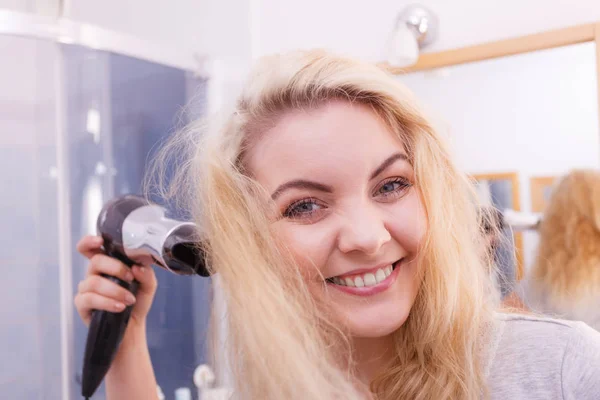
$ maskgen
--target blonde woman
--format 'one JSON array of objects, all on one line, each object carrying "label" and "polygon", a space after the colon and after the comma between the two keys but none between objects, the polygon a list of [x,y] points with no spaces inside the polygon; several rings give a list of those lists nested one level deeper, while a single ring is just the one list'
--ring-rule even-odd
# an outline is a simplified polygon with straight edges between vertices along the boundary
[{"label": "blonde woman", "polygon": [[[259,62],[225,123],[200,134],[193,129],[176,139],[159,159],[159,167],[166,153],[184,157],[170,190],[189,203],[197,222],[203,227],[210,266],[222,281],[228,304],[228,350],[236,379],[235,398],[256,400],[473,399],[595,399],[600,391],[600,336],[583,324],[495,313],[491,303],[492,286],[478,253],[481,238],[473,189],[403,85],[373,65],[338,57],[321,50],[268,57]],[[99,240],[90,236],[82,240],[78,250],[91,258],[90,277],[82,282],[75,302],[83,320],[89,321],[90,309],[121,310],[128,294],[97,275],[106,273],[140,281],[143,290],[138,296],[133,320],[106,381],[109,399],[155,399],[155,382],[145,341],[144,322],[156,284],[151,268],[135,266],[130,277],[123,265],[99,254]]]}]

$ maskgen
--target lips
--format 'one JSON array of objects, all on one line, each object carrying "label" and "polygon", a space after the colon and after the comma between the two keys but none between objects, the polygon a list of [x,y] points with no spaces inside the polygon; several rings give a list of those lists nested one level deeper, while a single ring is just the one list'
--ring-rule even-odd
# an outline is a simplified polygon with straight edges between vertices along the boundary
[{"label": "lips", "polygon": [[396,261],[396,262],[374,268],[373,269],[354,272],[333,277],[326,279],[328,283],[339,286],[362,288],[363,287],[373,287],[383,282],[390,277],[396,267],[403,259]]},{"label": "lips", "polygon": [[384,292],[394,284],[403,267],[403,258],[391,264],[384,265],[368,270],[364,270],[356,271],[352,274],[346,274],[330,278],[326,280],[328,286],[347,295],[359,297],[367,297],[374,296],[380,293]]}]

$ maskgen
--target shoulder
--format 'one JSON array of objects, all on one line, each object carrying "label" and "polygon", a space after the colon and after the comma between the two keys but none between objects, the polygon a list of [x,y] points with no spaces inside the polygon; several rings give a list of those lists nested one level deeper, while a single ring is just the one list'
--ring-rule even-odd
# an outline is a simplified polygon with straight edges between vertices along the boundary
[{"label": "shoulder", "polygon": [[586,324],[581,322],[573,323],[573,331],[564,353],[562,370],[563,380],[563,392],[566,398],[578,398],[585,399],[600,395],[600,333],[594,330]]},{"label": "shoulder", "polygon": [[502,328],[493,364],[494,372],[507,377],[510,383],[510,376],[519,376],[520,382],[513,381],[513,385],[524,385],[528,387],[551,391],[556,398],[565,399],[590,399],[600,393],[600,334],[584,323],[529,315],[499,313],[496,318]]},{"label": "shoulder", "polygon": [[527,307],[535,312],[542,313],[558,319],[563,319],[575,321],[582,321],[594,329],[600,331],[600,298],[600,293],[594,294],[588,294],[579,298],[565,298],[562,296],[556,296],[551,294],[546,286],[541,284],[536,284],[535,280],[531,278],[523,278],[515,287],[516,294],[520,297]]},{"label": "shoulder", "polygon": [[519,314],[497,313],[496,317],[498,329],[497,345],[494,362],[496,366],[508,367],[516,362],[522,371],[534,371],[543,367],[547,372],[548,376],[560,372],[563,356],[568,344],[579,329],[576,323],[557,319]]},{"label": "shoulder", "polygon": [[568,341],[570,336],[581,329],[582,323],[573,321],[530,314],[497,313],[496,318],[503,326],[503,336],[510,338],[521,338],[516,344],[525,345],[529,344],[528,341],[534,339],[537,343],[542,338],[556,342],[561,342]]},{"label": "shoulder", "polygon": [[577,351],[579,348],[584,347],[591,351],[600,351],[600,333],[592,328],[584,322],[524,314],[497,313],[496,318],[503,324],[502,337],[502,341],[506,345],[510,344],[521,349],[528,348],[543,347],[547,350],[548,345],[553,345],[555,349],[563,349],[563,352],[570,351]]}]

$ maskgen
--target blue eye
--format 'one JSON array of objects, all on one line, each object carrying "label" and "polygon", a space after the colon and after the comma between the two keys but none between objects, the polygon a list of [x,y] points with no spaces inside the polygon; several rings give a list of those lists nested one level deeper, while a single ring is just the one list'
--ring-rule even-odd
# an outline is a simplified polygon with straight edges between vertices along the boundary
[{"label": "blue eye", "polygon": [[412,185],[408,181],[402,178],[391,178],[390,180],[384,181],[382,185],[378,188],[375,194],[377,195],[384,196],[384,197],[398,195],[403,193]]},{"label": "blue eye", "polygon": [[312,216],[316,212],[323,208],[323,207],[314,200],[315,199],[304,199],[293,203],[289,206],[286,209],[283,213],[283,216],[287,218],[304,218]]},{"label": "blue eye", "polygon": [[396,190],[397,190],[400,185],[400,183],[398,182],[389,182],[382,185],[382,187],[380,189],[381,192],[392,192]]}]

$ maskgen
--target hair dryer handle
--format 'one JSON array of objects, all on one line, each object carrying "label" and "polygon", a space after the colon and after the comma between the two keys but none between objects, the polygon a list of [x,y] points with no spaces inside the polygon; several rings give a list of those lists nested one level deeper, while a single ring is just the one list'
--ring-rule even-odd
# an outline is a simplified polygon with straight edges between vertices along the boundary
[{"label": "hair dryer handle", "polygon": [[[134,306],[127,306],[124,311],[117,313],[108,312],[103,310],[94,310],[89,328],[85,351],[82,375],[82,395],[90,398],[100,385],[104,377],[108,371],[123,338],[133,307]],[[139,284],[135,279],[131,284],[115,277],[102,274],[105,278],[118,284],[136,295]],[[134,264],[128,259],[119,254],[108,253],[108,255],[118,259],[130,267]]]}]

